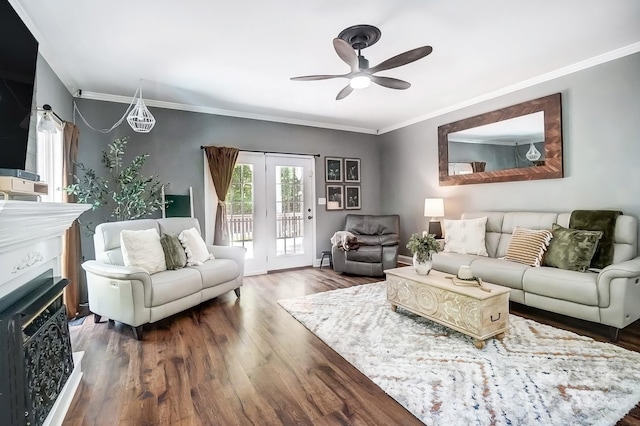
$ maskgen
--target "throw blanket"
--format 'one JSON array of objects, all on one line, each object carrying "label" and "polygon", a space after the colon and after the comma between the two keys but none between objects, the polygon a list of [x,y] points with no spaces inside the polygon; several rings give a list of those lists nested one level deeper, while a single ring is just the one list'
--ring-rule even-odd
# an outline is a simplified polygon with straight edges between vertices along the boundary
[{"label": "throw blanket", "polygon": [[569,228],[583,230],[602,231],[603,235],[598,244],[597,249],[591,261],[591,267],[601,269],[613,263],[614,246],[615,226],[617,217],[623,213],[620,211],[596,210],[574,210],[571,214],[569,224]]},{"label": "throw blanket", "polygon": [[330,241],[333,247],[337,247],[342,249],[345,251],[349,251],[356,250],[360,247],[361,243],[357,239],[355,235],[348,231],[338,231],[331,237]]}]

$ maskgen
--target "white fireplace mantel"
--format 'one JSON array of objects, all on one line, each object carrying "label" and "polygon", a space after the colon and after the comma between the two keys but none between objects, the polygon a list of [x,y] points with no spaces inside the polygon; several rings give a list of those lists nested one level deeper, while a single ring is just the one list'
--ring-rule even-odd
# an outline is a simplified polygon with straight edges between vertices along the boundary
[{"label": "white fireplace mantel", "polygon": [[62,236],[80,214],[91,207],[87,204],[63,203],[52,203],[28,201],[16,201],[9,200],[0,202],[0,298],[51,268],[54,276],[60,276],[60,259],[62,248]]},{"label": "white fireplace mantel", "polygon": [[[35,202],[6,200],[0,202],[0,299],[48,270],[53,270],[53,276],[61,276],[62,236],[78,216],[92,206],[87,204]],[[83,352],[74,353],[74,369],[63,388],[43,425],[56,426],[62,424],[64,417],[82,377],[81,363]]]}]

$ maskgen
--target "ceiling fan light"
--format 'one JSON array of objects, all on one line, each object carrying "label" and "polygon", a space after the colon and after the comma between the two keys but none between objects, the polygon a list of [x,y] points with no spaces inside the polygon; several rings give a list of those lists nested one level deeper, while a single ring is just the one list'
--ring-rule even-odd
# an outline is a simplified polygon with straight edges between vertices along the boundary
[{"label": "ceiling fan light", "polygon": [[526,158],[530,161],[536,161],[541,157],[541,153],[536,149],[533,143],[531,143],[529,149],[526,154]]},{"label": "ceiling fan light", "polygon": [[371,80],[367,75],[360,74],[355,76],[350,79],[350,86],[354,89],[363,89],[369,87]]}]

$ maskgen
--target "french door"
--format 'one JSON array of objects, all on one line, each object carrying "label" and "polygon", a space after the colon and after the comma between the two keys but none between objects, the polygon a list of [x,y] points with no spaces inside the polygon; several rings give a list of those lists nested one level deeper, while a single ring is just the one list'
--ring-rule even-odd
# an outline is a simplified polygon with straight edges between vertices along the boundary
[{"label": "french door", "polygon": [[315,213],[314,208],[314,161],[310,157],[240,152],[238,157],[227,197],[227,214],[231,235],[232,245],[246,247],[245,271],[246,275],[263,273],[274,270],[312,265],[314,254]]}]

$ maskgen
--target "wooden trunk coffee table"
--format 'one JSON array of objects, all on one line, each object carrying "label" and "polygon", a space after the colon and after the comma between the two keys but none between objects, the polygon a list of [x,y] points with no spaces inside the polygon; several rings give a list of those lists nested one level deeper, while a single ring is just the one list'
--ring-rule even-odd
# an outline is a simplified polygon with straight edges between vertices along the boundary
[{"label": "wooden trunk coffee table", "polygon": [[452,275],[433,270],[427,275],[418,275],[412,266],[386,270],[387,299],[390,303],[393,311],[399,306],[425,318],[429,319],[458,331],[473,338],[474,345],[480,349],[484,348],[486,339],[495,336],[499,338],[503,337],[508,328],[509,310],[509,288],[489,283],[483,283],[483,287],[492,291],[488,292],[477,287],[459,286],[454,284],[451,279]]}]

